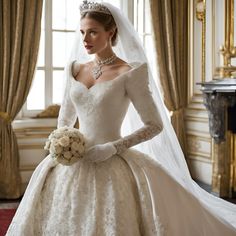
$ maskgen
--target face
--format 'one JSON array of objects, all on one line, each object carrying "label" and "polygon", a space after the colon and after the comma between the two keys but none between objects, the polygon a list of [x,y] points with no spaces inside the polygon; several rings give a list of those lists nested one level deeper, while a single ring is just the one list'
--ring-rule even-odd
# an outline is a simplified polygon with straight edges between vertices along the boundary
[{"label": "face", "polygon": [[100,52],[108,47],[111,47],[110,39],[112,35],[112,31],[105,31],[104,26],[95,20],[87,17],[86,17],[81,20],[80,29],[81,34],[82,34],[84,45],[86,49],[88,54],[92,54]]}]

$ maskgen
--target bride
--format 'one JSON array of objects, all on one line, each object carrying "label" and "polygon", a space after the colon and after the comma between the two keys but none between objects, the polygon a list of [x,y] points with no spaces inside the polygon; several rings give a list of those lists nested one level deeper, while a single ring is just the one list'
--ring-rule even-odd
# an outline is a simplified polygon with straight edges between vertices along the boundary
[{"label": "bride", "polygon": [[78,116],[80,129],[88,141],[88,148],[84,157],[75,163],[69,166],[62,165],[52,159],[50,154],[37,166],[31,178],[24,195],[6,235],[23,236],[47,235],[94,236],[135,236],[142,235],[146,236],[163,235],[180,236],[219,235],[236,235],[236,206],[209,194],[199,187],[191,178],[182,152],[171,125],[150,70],[147,59],[137,35],[127,18],[115,7],[107,3],[98,4],[84,1],[80,8],[81,16],[70,58],[65,68],[65,90],[58,120],[58,127],[68,126],[73,127]]}]

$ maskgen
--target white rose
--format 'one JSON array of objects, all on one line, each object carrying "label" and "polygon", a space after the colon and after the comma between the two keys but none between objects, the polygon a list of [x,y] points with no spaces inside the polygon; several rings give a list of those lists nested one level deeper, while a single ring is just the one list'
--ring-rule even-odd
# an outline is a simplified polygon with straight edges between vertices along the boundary
[{"label": "white rose", "polygon": [[55,142],[51,144],[50,147],[50,153],[54,153],[57,154],[61,153],[63,149],[62,148],[58,143]]},{"label": "white rose", "polygon": [[51,154],[52,153],[55,153],[55,146],[51,145],[49,150]]},{"label": "white rose", "polygon": [[75,150],[76,151],[80,150],[80,143],[75,142],[74,141],[71,145],[72,150]]},{"label": "white rose", "polygon": [[52,145],[56,145],[54,144],[58,143],[58,140],[54,138],[51,138],[50,140]]},{"label": "white rose", "polygon": [[63,149],[60,145],[56,145],[55,148],[55,153],[57,154],[62,153]]},{"label": "white rose", "polygon": [[63,133],[55,133],[54,136],[55,138],[60,139],[62,136],[63,138]]},{"label": "white rose", "polygon": [[72,155],[76,156],[77,155],[77,151],[72,149],[71,151]]},{"label": "white rose", "polygon": [[64,153],[66,151],[70,151],[70,146],[66,146],[68,147],[64,147],[63,149]]},{"label": "white rose", "polygon": [[45,150],[49,150],[50,146],[51,141],[50,143],[50,141],[46,141],[44,148]]},{"label": "white rose", "polygon": [[70,159],[72,157],[72,153],[70,151],[66,151],[65,153],[64,151],[64,156],[66,159]]},{"label": "white rose", "polygon": [[61,146],[66,147],[68,146],[70,142],[69,137],[65,136],[61,138],[58,140],[58,142]]}]

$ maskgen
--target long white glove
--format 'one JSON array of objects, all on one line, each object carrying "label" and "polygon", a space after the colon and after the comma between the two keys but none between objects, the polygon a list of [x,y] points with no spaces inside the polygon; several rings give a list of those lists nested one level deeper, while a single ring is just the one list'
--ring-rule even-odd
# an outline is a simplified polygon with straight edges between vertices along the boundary
[{"label": "long white glove", "polygon": [[109,143],[95,145],[89,148],[86,152],[84,157],[85,159],[86,160],[97,163],[101,162],[106,160],[115,154],[116,154],[117,150],[114,145],[110,142],[107,142]]}]

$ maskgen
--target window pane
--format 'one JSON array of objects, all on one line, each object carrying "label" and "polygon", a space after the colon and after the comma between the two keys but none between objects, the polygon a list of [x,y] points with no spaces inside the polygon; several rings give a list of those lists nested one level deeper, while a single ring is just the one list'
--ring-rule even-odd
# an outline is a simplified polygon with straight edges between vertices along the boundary
[{"label": "window pane", "polygon": [[33,80],[29,94],[27,98],[27,109],[30,110],[40,110],[45,108],[45,74],[43,70],[36,70],[35,76]]},{"label": "window pane", "polygon": [[45,31],[43,30],[41,30],[40,45],[39,47],[38,58],[37,64],[38,68],[40,66],[44,66],[45,64]]},{"label": "window pane", "polygon": [[57,32],[53,32],[53,66],[56,67],[64,67],[68,59],[71,48],[73,41],[74,37],[74,33]]},{"label": "window pane", "polygon": [[143,9],[144,7],[143,0],[139,1],[138,2],[138,26],[137,24],[138,28],[138,32],[143,32],[144,28],[143,24],[144,18]]},{"label": "window pane", "polygon": [[150,11],[149,6],[150,8],[149,4],[149,0],[145,0],[145,33],[151,33],[151,22]]},{"label": "window pane", "polygon": [[63,77],[64,71],[53,71],[53,104],[61,104],[63,91],[63,86],[64,82]]},{"label": "window pane", "polygon": [[53,0],[53,25],[53,29],[60,29],[75,30],[80,18],[80,14],[79,9],[80,1],[76,0]]},{"label": "window pane", "polygon": [[66,11],[66,24],[65,28],[69,30],[75,30],[80,20],[80,11],[79,9],[80,1],[76,0],[67,0],[66,2],[67,6]]},{"label": "window pane", "polygon": [[153,64],[155,59],[155,54],[154,49],[155,51],[154,47],[153,40],[151,35],[146,35],[145,38],[145,45],[144,45],[148,59],[151,64]]},{"label": "window pane", "polygon": [[64,29],[66,24],[66,1],[64,0],[53,0],[52,5],[53,10],[52,15],[52,28],[55,29]]}]

